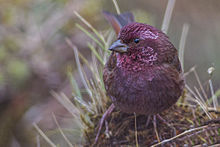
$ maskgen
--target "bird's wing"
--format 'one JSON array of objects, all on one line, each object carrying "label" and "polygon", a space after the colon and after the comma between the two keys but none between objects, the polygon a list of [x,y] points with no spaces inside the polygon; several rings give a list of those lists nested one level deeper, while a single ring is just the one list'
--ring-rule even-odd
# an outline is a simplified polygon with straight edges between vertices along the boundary
[{"label": "bird's wing", "polygon": [[115,14],[113,14],[109,12],[104,11],[103,14],[106,19],[112,26],[116,33],[116,35],[118,35],[120,31],[121,28],[126,25],[130,23],[136,21],[134,20],[134,16],[133,14],[129,12],[123,13],[119,15]]},{"label": "bird's wing", "polygon": [[[108,22],[111,24],[117,36],[119,33],[121,28],[126,25],[130,23],[134,22],[134,18],[133,14],[129,12],[120,14],[120,15],[110,13],[105,11],[103,14]],[[111,82],[113,81],[115,74],[114,76],[114,71],[116,67],[116,61],[117,63],[116,54],[115,52],[112,52],[104,68],[103,75],[103,80],[105,84],[106,91],[108,92],[110,87],[112,87],[112,83]]]}]

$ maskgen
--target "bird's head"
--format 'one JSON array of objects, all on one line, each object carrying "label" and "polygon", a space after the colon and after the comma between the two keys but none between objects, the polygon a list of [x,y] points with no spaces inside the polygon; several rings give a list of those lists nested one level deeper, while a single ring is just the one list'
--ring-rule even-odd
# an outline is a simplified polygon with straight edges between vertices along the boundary
[{"label": "bird's head", "polygon": [[131,68],[131,66],[134,67],[151,66],[158,63],[163,61],[165,58],[169,57],[169,52],[175,52],[176,50],[173,45],[169,42],[168,38],[164,33],[152,26],[146,24],[134,22],[127,25],[121,28],[120,32],[119,32],[117,40],[110,46],[109,50],[117,52],[117,61],[119,66],[123,66],[127,68]]}]

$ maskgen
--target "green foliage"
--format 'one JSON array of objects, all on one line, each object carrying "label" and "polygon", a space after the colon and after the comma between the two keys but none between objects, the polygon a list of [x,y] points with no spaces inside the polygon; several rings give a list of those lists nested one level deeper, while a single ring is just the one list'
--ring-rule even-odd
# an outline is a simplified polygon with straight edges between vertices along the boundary
[{"label": "green foliage", "polygon": [[11,59],[13,60],[10,60],[6,66],[7,66],[7,71],[8,75],[11,79],[13,84],[22,84],[29,75],[30,73],[29,68],[26,63],[19,60]]}]

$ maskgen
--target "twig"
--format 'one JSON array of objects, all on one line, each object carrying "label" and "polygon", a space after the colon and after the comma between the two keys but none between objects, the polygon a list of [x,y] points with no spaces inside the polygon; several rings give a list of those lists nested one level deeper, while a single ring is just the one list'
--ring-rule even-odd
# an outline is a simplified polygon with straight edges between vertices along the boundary
[{"label": "twig", "polygon": [[111,104],[111,105],[105,112],[102,117],[100,121],[98,130],[95,140],[94,144],[91,146],[95,146],[99,138],[99,134],[100,135],[103,124],[107,117],[111,114],[115,107],[114,104]]},{"label": "twig", "polygon": [[172,138],[163,140],[163,141],[151,146],[151,147],[155,147],[162,144],[169,142],[182,136],[192,132],[195,131],[207,128],[209,126],[205,125],[207,126],[203,126],[199,127],[184,131],[184,132],[173,137]]},{"label": "twig", "polygon": [[157,141],[160,142],[161,142],[159,136],[159,134],[157,128],[156,119],[156,115],[153,115],[153,122],[154,130],[156,134]]}]

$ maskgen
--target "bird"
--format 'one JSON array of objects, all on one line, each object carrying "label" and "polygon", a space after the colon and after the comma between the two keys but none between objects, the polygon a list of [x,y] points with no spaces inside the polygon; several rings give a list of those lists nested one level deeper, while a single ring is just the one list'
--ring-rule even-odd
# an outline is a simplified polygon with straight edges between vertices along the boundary
[{"label": "bird", "polygon": [[168,36],[160,30],[151,25],[135,22],[133,14],[129,12],[118,14],[113,14],[109,12],[103,12],[104,16],[114,29],[116,33],[117,37],[116,41],[109,47],[111,54],[103,69],[103,80],[106,92],[112,101],[112,104],[104,114],[100,122],[99,129],[95,141],[97,142],[103,122],[110,114],[116,108],[125,113],[131,113],[140,114],[148,116],[155,116],[174,105],[182,94],[185,84],[181,64],[179,60],[177,49],[174,46],[170,41]]}]

